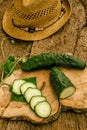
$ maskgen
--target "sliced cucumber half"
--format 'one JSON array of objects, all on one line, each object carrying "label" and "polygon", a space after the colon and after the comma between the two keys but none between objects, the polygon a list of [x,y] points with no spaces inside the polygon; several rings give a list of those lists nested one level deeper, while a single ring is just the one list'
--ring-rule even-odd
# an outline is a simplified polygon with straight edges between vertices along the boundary
[{"label": "sliced cucumber half", "polygon": [[32,97],[34,96],[41,95],[41,91],[39,89],[35,88],[28,88],[25,92],[24,96],[27,102],[29,103]]},{"label": "sliced cucumber half", "polygon": [[68,97],[72,95],[75,91],[76,90],[75,87],[69,86],[71,87],[69,87],[65,89],[61,92],[60,99],[63,99]]},{"label": "sliced cucumber half", "polygon": [[46,98],[43,96],[33,96],[30,101],[30,107],[34,110],[35,105],[42,101],[46,101]]},{"label": "sliced cucumber half", "polygon": [[35,112],[38,116],[42,118],[46,118],[49,117],[50,113],[51,114],[52,109],[50,105],[47,101],[41,101],[43,102],[39,102],[35,107]]},{"label": "sliced cucumber half", "polygon": [[29,88],[36,88],[36,85],[30,82],[26,82],[21,86],[20,90],[21,88],[21,92],[24,96],[25,91]]},{"label": "sliced cucumber half", "polygon": [[14,80],[12,88],[12,92],[18,95],[21,95],[21,93],[20,89],[21,85],[25,83],[26,81],[25,80],[17,79],[15,80]]}]

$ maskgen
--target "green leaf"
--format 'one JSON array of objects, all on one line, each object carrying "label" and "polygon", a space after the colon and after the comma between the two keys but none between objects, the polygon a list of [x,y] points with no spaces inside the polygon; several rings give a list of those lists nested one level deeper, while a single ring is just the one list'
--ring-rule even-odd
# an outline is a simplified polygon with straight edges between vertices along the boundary
[{"label": "green leaf", "polygon": [[4,71],[4,76],[5,78],[8,74],[8,77],[16,68],[15,56],[12,55],[7,58],[9,59],[6,59],[2,65],[1,65],[3,73]]},{"label": "green leaf", "polygon": [[14,55],[10,55],[8,58],[8,60],[13,61],[15,61],[15,56]]},{"label": "green leaf", "polygon": [[36,85],[36,77],[30,77],[32,78],[29,78],[23,79],[27,82],[31,82]]},{"label": "green leaf", "polygon": [[[12,92],[12,85],[9,89],[12,93],[11,96],[11,101],[15,101],[24,102],[26,101],[24,97],[22,96],[24,95],[18,95]],[[32,77],[30,78],[23,79],[27,82],[31,82],[35,84],[36,86],[36,77]]]},{"label": "green leaf", "polygon": [[16,101],[23,102],[27,101],[25,99],[22,95],[17,95],[13,93],[11,95],[11,101]]}]

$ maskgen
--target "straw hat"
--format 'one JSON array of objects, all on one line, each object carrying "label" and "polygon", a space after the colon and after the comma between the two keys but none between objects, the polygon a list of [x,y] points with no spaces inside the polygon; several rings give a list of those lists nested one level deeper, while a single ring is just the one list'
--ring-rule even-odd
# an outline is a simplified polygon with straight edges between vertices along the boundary
[{"label": "straw hat", "polygon": [[66,22],[69,18],[71,13],[71,8],[70,4],[68,0],[14,0],[14,2],[6,11],[3,17],[3,28],[6,33],[12,37],[15,37],[13,38],[29,41],[40,40],[45,38],[51,35],[60,29]]}]

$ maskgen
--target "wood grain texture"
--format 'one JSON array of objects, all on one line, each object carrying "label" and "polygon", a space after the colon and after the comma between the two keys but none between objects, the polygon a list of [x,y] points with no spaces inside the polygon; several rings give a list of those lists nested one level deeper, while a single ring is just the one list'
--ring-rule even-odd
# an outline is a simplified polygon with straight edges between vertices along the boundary
[{"label": "wood grain texture", "polygon": [[[87,62],[87,1],[85,0],[70,0],[72,5],[72,14],[69,20],[68,21],[57,33],[50,37],[46,39],[39,41],[33,42],[27,42],[16,40],[15,39],[15,44],[12,44],[10,39],[6,39],[5,42],[4,47],[5,53],[5,57],[9,57],[7,56],[12,53],[16,55],[21,56],[26,53],[29,52],[31,52],[31,56],[37,54],[45,52],[50,52],[71,53],[76,56],[77,56]],[[87,112],[80,114],[73,112],[62,112],[59,118],[55,121],[51,123],[39,126],[34,125],[29,122],[21,121],[12,121],[5,119],[0,119],[0,130],[41,130],[87,130]],[[1,41],[8,36],[3,32],[2,27],[2,18],[5,10],[13,0],[1,0],[0,3],[0,41]],[[3,61],[2,53],[0,47],[0,63],[4,62]]]}]

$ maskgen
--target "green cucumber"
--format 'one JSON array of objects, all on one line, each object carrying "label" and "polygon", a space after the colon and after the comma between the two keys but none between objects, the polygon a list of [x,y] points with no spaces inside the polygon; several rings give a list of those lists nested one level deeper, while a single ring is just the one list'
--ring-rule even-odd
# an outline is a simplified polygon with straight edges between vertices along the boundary
[{"label": "green cucumber", "polygon": [[37,55],[29,59],[25,62],[21,64],[21,69],[24,71],[30,71],[40,69],[48,68],[54,66],[60,66],[79,69],[84,69],[86,65],[84,61],[83,61],[78,58],[71,55],[65,54],[53,53],[49,52],[51,53],[45,53]]},{"label": "green cucumber", "polygon": [[50,81],[54,90],[59,98],[64,99],[70,96],[74,93],[76,89],[74,85],[70,80],[69,78],[65,76],[65,74],[61,71],[62,70],[56,67],[54,67],[51,69],[50,76]]},{"label": "green cucumber", "polygon": [[25,83],[26,81],[21,79],[17,79],[15,80],[14,81],[12,87],[12,92],[18,95],[22,95],[20,89],[21,85]]},{"label": "green cucumber", "polygon": [[35,96],[40,95],[41,97],[41,93],[42,94],[40,90],[36,88],[28,88],[24,94],[25,100],[26,98],[27,103],[29,103],[32,97]]},{"label": "green cucumber", "polygon": [[51,110],[52,110],[51,106],[47,100],[46,97],[42,96],[42,94],[41,90],[36,87],[36,85],[30,82],[25,82],[27,81],[21,79],[17,79],[13,81],[11,92],[12,91],[14,95],[15,93],[14,97],[11,98],[15,98],[16,96],[16,101],[21,101],[19,100],[23,101],[27,101],[27,104],[28,102],[30,106],[37,116],[41,117],[42,118],[46,118],[51,114]]},{"label": "green cucumber", "polygon": [[43,102],[39,102],[35,107],[35,112],[38,116],[42,118],[46,118],[49,117],[50,113],[51,114],[52,109],[50,105],[47,101],[41,101]]},{"label": "green cucumber", "polygon": [[43,96],[33,96],[30,101],[30,105],[33,110],[34,110],[35,105],[40,102],[43,101],[45,101],[47,99]]},{"label": "green cucumber", "polygon": [[29,88],[36,88],[36,85],[30,82],[25,82],[25,83],[21,85],[20,90],[21,88],[21,92],[24,96],[25,91]]}]

